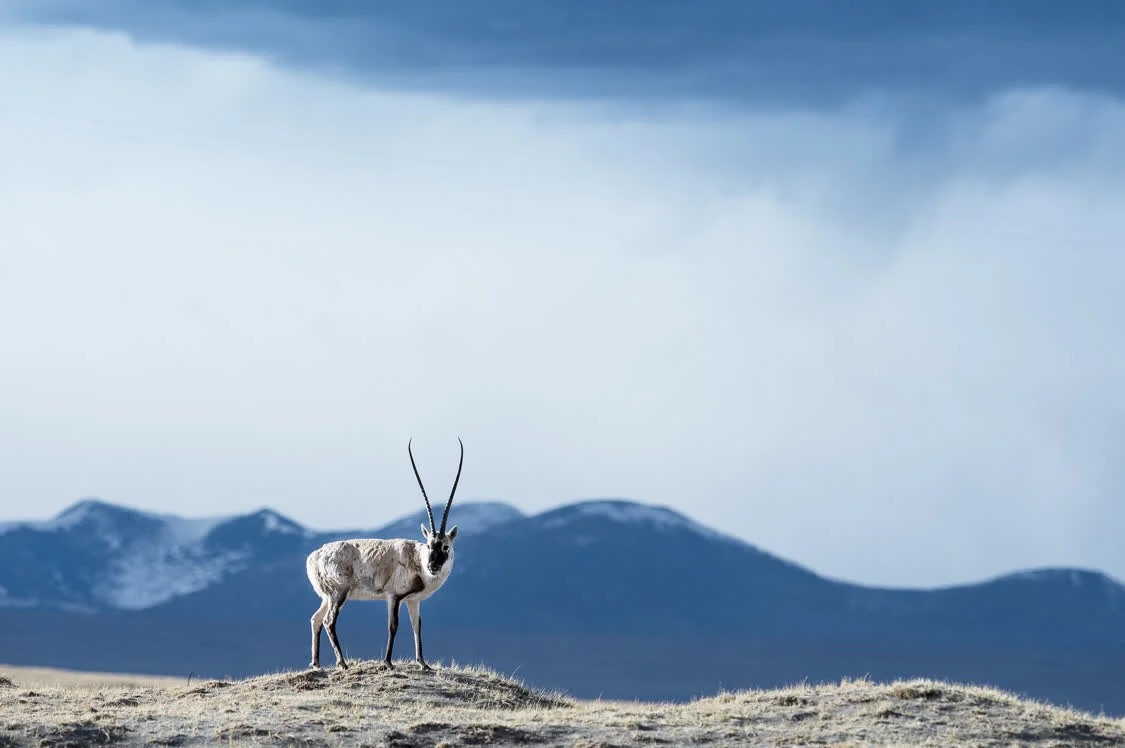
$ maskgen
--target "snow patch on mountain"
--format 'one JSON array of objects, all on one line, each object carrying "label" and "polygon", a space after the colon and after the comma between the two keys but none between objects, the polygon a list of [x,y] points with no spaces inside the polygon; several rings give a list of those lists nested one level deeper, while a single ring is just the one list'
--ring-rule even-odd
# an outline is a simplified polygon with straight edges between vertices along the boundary
[{"label": "snow patch on mountain", "polygon": [[[29,529],[34,531],[50,533],[73,532],[80,528],[89,527],[93,529],[92,536],[100,541],[108,550],[115,551],[122,547],[124,540],[115,526],[115,514],[124,514],[132,512],[95,499],[84,499],[65,509],[52,519],[46,520],[9,523],[0,528],[0,535],[18,529]],[[138,512],[138,516],[146,516]]]},{"label": "snow patch on mountain", "polygon": [[677,512],[666,507],[621,500],[590,500],[546,513],[548,516],[544,523],[545,527],[557,527],[566,525],[580,519],[595,517],[604,518],[622,524],[643,524],[655,527],[662,531],[685,530],[713,539],[733,540],[732,538],[700,524]]},{"label": "snow patch on mountain", "polygon": [[249,554],[244,551],[231,551],[217,554],[204,552],[203,542],[212,529],[223,522],[226,518],[200,518],[190,519],[174,516],[148,515],[161,521],[161,526],[155,537],[131,543],[111,564],[104,579],[94,588],[95,596],[106,604],[116,609],[135,610],[151,607],[180,596],[198,591],[245,567]]},{"label": "snow patch on mountain", "polygon": [[205,556],[192,548],[165,548],[150,546],[136,549],[126,557],[115,563],[107,579],[97,590],[99,598],[112,607],[123,610],[138,610],[148,608],[180,596],[199,591],[233,573],[246,568],[249,554],[241,551]]},{"label": "snow patch on mountain", "polygon": [[263,529],[268,533],[291,534],[304,536],[310,533],[302,526],[272,510],[266,509],[257,513],[263,519]]},{"label": "snow patch on mountain", "polygon": [[[156,514],[110,504],[94,499],[86,499],[75,503],[50,520],[8,523],[0,528],[0,534],[22,528],[45,534],[81,537],[84,544],[92,539],[104,549],[106,565],[86,593],[73,589],[75,580],[55,572],[53,586],[61,599],[50,601],[57,607],[69,599],[88,599],[118,610],[136,610],[150,607],[180,596],[198,591],[234,572],[242,570],[249,563],[251,554],[244,550],[218,550],[205,548],[205,540],[217,526],[230,521],[229,517],[186,518],[174,515]],[[260,513],[266,532],[303,532],[302,528],[269,510]],[[12,596],[5,589],[0,594],[0,607],[33,607],[43,604],[41,600]]]},{"label": "snow patch on mountain", "polygon": [[[15,530],[35,530],[39,532],[56,532],[72,530],[81,524],[91,522],[97,522],[101,520],[101,512],[108,505],[91,498],[87,498],[66,508],[50,520],[31,520],[0,523],[0,535]],[[116,539],[119,544],[121,539]]]},{"label": "snow patch on mountain", "polygon": [[[451,511],[449,521],[449,526],[457,525],[460,532],[478,533],[504,523],[523,518],[524,514],[514,506],[501,502],[471,502],[459,507],[455,505]],[[441,517],[436,517],[439,523]]]},{"label": "snow patch on mountain", "polygon": [[244,570],[253,561],[253,545],[219,551],[204,548],[204,542],[213,530],[222,525],[248,520],[260,523],[262,535],[275,534],[304,536],[308,534],[305,528],[273,510],[263,509],[248,516],[188,519],[180,517],[155,515],[163,524],[161,531],[151,542],[135,543],[113,564],[109,573],[97,590],[98,597],[112,607],[125,610],[137,610],[155,606],[177,597],[199,591],[231,574]]},{"label": "snow patch on mountain", "polygon": [[222,517],[198,518],[185,518],[174,515],[156,515],[165,523],[166,531],[170,541],[178,545],[185,545],[198,542],[205,538],[212,529],[227,519]]}]

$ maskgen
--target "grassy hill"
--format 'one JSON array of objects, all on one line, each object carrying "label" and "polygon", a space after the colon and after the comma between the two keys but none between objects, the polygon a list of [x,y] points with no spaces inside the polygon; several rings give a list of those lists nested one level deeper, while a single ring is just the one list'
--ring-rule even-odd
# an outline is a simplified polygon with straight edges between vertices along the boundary
[{"label": "grassy hill", "polygon": [[921,680],[881,684],[864,681],[723,694],[685,704],[600,701],[581,701],[528,689],[519,682],[479,668],[442,667],[425,674],[406,662],[390,672],[371,662],[357,662],[350,671],[290,671],[236,681],[175,682],[108,675],[94,678],[65,672],[0,668],[0,745],[199,745],[212,744],[441,746],[483,744],[587,745],[682,744],[734,745],[751,743],[976,744],[1096,745],[1125,743],[1125,722],[1023,700],[1001,691]]}]

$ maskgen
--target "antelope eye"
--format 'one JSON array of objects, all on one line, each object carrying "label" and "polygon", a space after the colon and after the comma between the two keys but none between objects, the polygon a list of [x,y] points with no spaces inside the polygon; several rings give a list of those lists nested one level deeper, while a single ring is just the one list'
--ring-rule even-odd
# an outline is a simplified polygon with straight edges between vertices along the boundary
[{"label": "antelope eye", "polygon": [[448,545],[444,545],[443,548],[444,551],[448,551],[449,550],[449,546]]}]

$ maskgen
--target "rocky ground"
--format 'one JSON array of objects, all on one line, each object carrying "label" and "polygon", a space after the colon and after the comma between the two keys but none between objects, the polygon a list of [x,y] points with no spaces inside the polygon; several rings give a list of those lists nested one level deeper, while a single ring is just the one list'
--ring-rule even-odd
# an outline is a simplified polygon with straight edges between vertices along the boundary
[{"label": "rocky ground", "polygon": [[283,672],[240,681],[192,682],[0,668],[0,745],[86,746],[91,745],[335,745],[358,746],[565,745],[569,746],[806,744],[823,743],[935,745],[1125,745],[1125,722],[1025,701],[999,691],[924,681],[877,684],[864,681],[723,694],[683,705],[575,700],[534,691],[512,680],[479,668],[440,667],[426,674],[405,662],[389,672],[376,663],[359,662],[346,672],[325,671]]}]

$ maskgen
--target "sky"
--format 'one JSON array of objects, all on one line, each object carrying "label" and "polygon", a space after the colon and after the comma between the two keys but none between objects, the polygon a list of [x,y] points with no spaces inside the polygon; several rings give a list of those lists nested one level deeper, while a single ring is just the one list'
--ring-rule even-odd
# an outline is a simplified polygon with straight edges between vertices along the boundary
[{"label": "sky", "polygon": [[460,500],[503,500],[531,513],[585,498],[622,497],[668,506],[829,576],[871,584],[935,587],[1033,567],[1073,564],[1125,577],[1118,527],[1125,521],[1125,357],[1117,322],[1125,317],[1125,80],[1104,64],[1120,40],[1111,5],[1026,5],[1025,17],[1007,19],[1013,4],[949,5],[946,15],[886,19],[864,2],[853,18],[797,12],[766,23],[720,1],[710,21],[658,2],[633,25],[592,11],[552,21],[492,0],[493,18],[467,18],[442,1],[397,18],[393,5],[250,0],[215,4],[0,0],[0,518],[47,518],[83,497],[196,517],[271,507],[314,528],[372,527],[422,507],[405,449],[409,437],[431,496],[445,496],[465,440]]}]

